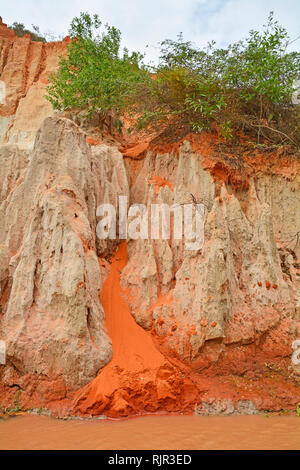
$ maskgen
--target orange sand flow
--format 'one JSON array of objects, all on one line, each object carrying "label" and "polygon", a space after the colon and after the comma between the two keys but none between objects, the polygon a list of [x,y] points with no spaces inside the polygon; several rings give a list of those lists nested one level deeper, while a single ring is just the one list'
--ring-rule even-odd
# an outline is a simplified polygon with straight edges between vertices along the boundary
[{"label": "orange sand flow", "polygon": [[113,359],[110,365],[117,365],[122,368],[135,373],[139,370],[157,368],[164,364],[164,359],[154,346],[151,338],[144,329],[137,324],[131,314],[128,306],[122,295],[122,290],[120,284],[120,273],[127,263],[127,248],[126,243],[123,243],[117,252],[112,262],[110,274],[105,282],[100,296],[102,305],[106,315],[106,322],[108,334],[112,340],[114,351]]},{"label": "orange sand flow", "polygon": [[[113,258],[110,273],[104,283],[100,297],[105,312],[107,329],[108,334],[112,340],[113,350],[113,359],[99,374],[93,381],[78,392],[75,399],[75,412],[82,414],[97,415],[102,414],[114,417],[126,416],[143,412],[152,412],[162,409],[170,412],[179,408],[184,409],[190,395],[189,391],[192,386],[188,380],[182,380],[178,371],[164,357],[156,348],[149,333],[140,327],[134,320],[127,304],[122,295],[122,290],[120,286],[120,273],[127,262],[127,250],[126,243],[123,243]],[[180,398],[181,405],[177,406]],[[197,395],[194,390],[193,396]]]}]

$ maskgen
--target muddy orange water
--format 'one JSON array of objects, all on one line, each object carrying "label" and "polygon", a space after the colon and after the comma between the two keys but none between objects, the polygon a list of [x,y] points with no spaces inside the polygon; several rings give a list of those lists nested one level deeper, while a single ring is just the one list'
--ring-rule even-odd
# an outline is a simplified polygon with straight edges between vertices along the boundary
[{"label": "muddy orange water", "polygon": [[33,416],[28,415],[11,418],[7,420],[0,420],[0,449],[112,449],[116,450],[137,449],[260,449],[279,449],[300,450],[300,418],[289,416],[274,416],[270,417],[258,416],[207,417],[199,416],[151,416],[119,421],[95,420],[90,421],[78,420],[63,421],[43,416]]}]

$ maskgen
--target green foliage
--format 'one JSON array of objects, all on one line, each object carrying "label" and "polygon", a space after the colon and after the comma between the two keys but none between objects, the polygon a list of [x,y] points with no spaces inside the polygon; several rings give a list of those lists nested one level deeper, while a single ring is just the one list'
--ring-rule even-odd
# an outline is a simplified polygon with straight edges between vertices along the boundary
[{"label": "green foliage", "polygon": [[26,29],[23,23],[14,22],[9,28],[14,30],[16,36],[21,37],[25,36],[25,34],[29,34],[31,37],[32,41],[35,41],[46,42],[46,39],[41,34],[38,26],[32,25],[33,31]]},{"label": "green foliage", "polygon": [[296,412],[296,416],[299,417],[300,417],[300,402],[298,405],[297,403]]},{"label": "green foliage", "polygon": [[50,84],[47,89],[48,94],[47,99],[51,102],[55,109],[64,110],[78,109],[83,111],[84,116],[90,118],[96,115],[104,121],[109,114],[113,113],[116,117],[115,122],[120,126],[118,117],[131,102],[135,85],[141,81],[145,72],[141,65],[142,55],[137,52],[129,53],[128,49],[120,50],[121,34],[119,30],[111,26],[102,24],[97,14],[91,17],[88,13],[81,13],[79,17],[74,18],[71,24],[69,34],[72,40],[68,48],[68,57],[60,57],[58,72],[50,77]]},{"label": "green foliage", "polygon": [[300,145],[299,109],[291,104],[291,96],[294,90],[293,84],[300,74],[300,53],[286,53],[289,38],[287,31],[274,20],[271,12],[263,32],[250,31],[248,39],[234,44],[225,49],[216,49],[214,41],[202,50],[196,48],[189,42],[185,42],[181,33],[176,41],[168,40],[161,42],[160,62],[156,72],[156,78],[150,86],[150,91],[145,89],[139,100],[142,116],[138,122],[148,125],[160,125],[164,122],[169,126],[177,127],[179,122],[190,126],[193,131],[198,132],[216,126],[225,139],[230,139],[235,131],[241,130],[254,134],[259,144],[261,138],[274,143],[286,143]]},{"label": "green foliage", "polygon": [[129,53],[127,49],[120,50],[121,33],[118,29],[101,23],[98,16],[81,13],[79,17],[73,19],[70,29],[71,41],[67,57],[61,57],[57,73],[51,76],[47,99],[59,110],[79,109],[86,117],[98,116],[103,122],[108,115],[112,115],[120,130],[122,126],[121,116],[126,113],[133,113],[137,118],[137,129],[154,129],[175,131],[179,127],[195,132],[214,129],[226,140],[230,140],[239,131],[246,133],[259,144],[291,144],[300,148],[300,107],[292,104],[291,98],[294,88],[295,80],[300,78],[300,53],[286,53],[289,40],[287,31],[274,20],[272,12],[262,32],[251,30],[247,38],[222,49],[216,47],[213,41],[203,49],[196,48],[190,41],[184,41],[181,32],[175,41],[168,39],[161,43],[160,60],[152,76],[143,62],[143,56],[137,52]]},{"label": "green foliage", "polygon": [[229,48],[230,55],[227,68],[226,79],[230,85],[238,87],[241,91],[241,96],[246,102],[262,96],[268,99],[274,104],[289,102],[293,91],[293,83],[299,73],[300,55],[286,53],[286,48],[289,40],[287,31],[274,20],[272,12],[269,16],[268,22],[263,33],[252,30],[246,42],[239,42]]},{"label": "green foliage", "polygon": [[22,389],[18,389],[15,394],[14,401],[14,402],[11,406],[5,407],[3,407],[0,403],[0,418],[3,417],[7,417],[16,415],[20,412],[22,411],[22,407],[20,404],[20,396],[22,392]]},{"label": "green foliage", "polygon": [[0,416],[13,416],[17,414],[21,411],[21,407],[11,406],[13,407],[7,407],[1,408],[0,406]]}]

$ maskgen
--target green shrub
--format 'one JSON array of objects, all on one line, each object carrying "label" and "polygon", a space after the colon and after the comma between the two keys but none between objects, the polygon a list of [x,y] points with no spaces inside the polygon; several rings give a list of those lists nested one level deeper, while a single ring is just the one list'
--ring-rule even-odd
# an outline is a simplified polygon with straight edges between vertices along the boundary
[{"label": "green shrub", "polygon": [[300,146],[299,107],[292,105],[291,96],[294,90],[294,83],[300,74],[300,53],[286,53],[289,38],[287,31],[276,22],[271,12],[263,33],[251,30],[247,39],[234,44],[225,49],[217,49],[214,42],[210,43],[205,50],[196,49],[190,42],[185,42],[180,34],[177,41],[167,40],[162,42],[160,61],[156,71],[156,78],[151,84],[147,82],[139,97],[139,109],[142,115],[139,120],[139,126],[165,125],[176,128],[179,124],[189,126],[194,133],[216,126],[225,139],[230,139],[235,131],[242,130],[255,136],[258,144],[263,139],[273,143],[287,143]]},{"label": "green shrub", "polygon": [[11,26],[8,27],[13,30],[14,30],[16,36],[21,37],[25,36],[25,34],[29,34],[31,37],[32,41],[35,41],[46,42],[46,38],[41,35],[40,31],[38,26],[32,25],[33,31],[26,29],[23,23],[14,22]]},{"label": "green shrub", "polygon": [[176,131],[179,127],[191,132],[214,129],[228,140],[241,130],[258,143],[289,144],[300,148],[300,107],[292,104],[291,98],[295,82],[300,76],[300,53],[286,53],[289,40],[287,31],[275,21],[271,12],[262,33],[252,30],[246,39],[219,50],[212,41],[205,49],[196,48],[180,34],[176,41],[167,39],[161,43],[160,60],[152,75],[143,62],[143,56],[137,52],[129,53],[127,49],[120,50],[121,32],[117,29],[107,25],[103,27],[97,15],[91,16],[85,12],[71,22],[70,34],[72,41],[68,48],[68,56],[60,59],[58,72],[51,76],[47,97],[56,109],[63,110],[79,109],[87,117],[100,116],[100,122],[104,122],[108,115],[114,115],[119,126],[121,116],[128,112],[137,115],[137,128]]},{"label": "green shrub", "polygon": [[58,72],[50,77],[50,84],[47,89],[48,94],[47,98],[57,110],[67,110],[78,109],[83,111],[83,115],[88,118],[98,116],[103,123],[109,114],[113,113],[119,126],[118,116],[130,105],[135,84],[142,80],[145,72],[141,64],[142,55],[137,52],[129,53],[127,49],[120,50],[121,34],[119,30],[106,24],[103,26],[97,14],[92,17],[88,13],[81,13],[79,17],[73,19],[69,33],[72,41],[68,47],[67,57],[60,57]]}]

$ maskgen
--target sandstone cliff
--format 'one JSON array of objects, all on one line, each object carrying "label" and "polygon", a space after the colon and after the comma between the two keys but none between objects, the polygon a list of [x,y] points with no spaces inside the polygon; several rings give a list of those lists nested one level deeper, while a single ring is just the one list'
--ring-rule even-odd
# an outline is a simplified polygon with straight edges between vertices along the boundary
[{"label": "sandstone cliff", "polygon": [[[1,146],[0,187],[0,339],[6,343],[7,361],[0,368],[0,403],[13,403],[17,391],[21,405],[30,408],[45,406],[60,414],[123,416],[149,412],[252,412],[256,410],[293,408],[300,401],[299,378],[291,360],[293,340],[300,338],[299,321],[300,191],[299,162],[295,156],[277,152],[263,154],[244,145],[233,147],[230,154],[213,135],[189,136],[168,144],[139,141],[118,147],[118,142],[107,145],[87,135],[72,121],[54,113],[44,97],[48,74],[57,67],[58,55],[65,52],[68,38],[61,43],[33,43],[29,37],[17,38],[0,20],[0,80],[4,91],[0,113]],[[142,203],[148,206],[155,202],[168,204],[201,203],[205,205],[205,241],[201,250],[188,251],[181,240],[128,240],[121,244],[96,240],[96,207],[103,202],[115,203],[119,194],[128,196],[130,204]]]}]

